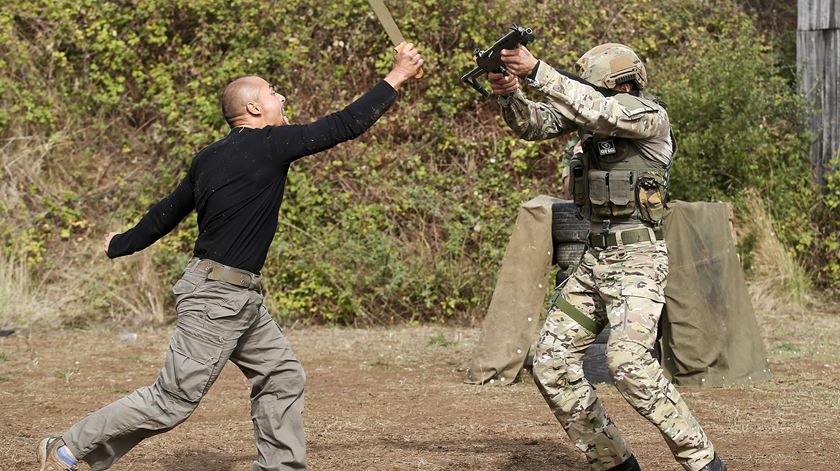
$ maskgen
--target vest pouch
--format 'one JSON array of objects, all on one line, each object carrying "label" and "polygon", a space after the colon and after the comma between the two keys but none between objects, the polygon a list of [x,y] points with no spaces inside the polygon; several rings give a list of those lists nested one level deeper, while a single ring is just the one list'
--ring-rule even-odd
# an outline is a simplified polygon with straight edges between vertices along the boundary
[{"label": "vest pouch", "polygon": [[609,172],[609,200],[611,204],[612,216],[620,218],[629,218],[634,215],[636,198],[635,191],[635,173],[632,171],[616,171]]},{"label": "vest pouch", "polygon": [[639,209],[639,215],[641,220],[656,225],[660,224],[664,216],[665,210],[664,197],[664,185],[661,177],[654,174],[643,174],[638,180],[636,195],[636,202]]},{"label": "vest pouch", "polygon": [[582,158],[576,156],[570,160],[569,167],[570,188],[569,189],[571,195],[576,206],[581,207],[586,206],[587,178],[585,164]]},{"label": "vest pouch", "polygon": [[611,215],[610,208],[608,203],[609,199],[609,188],[608,184],[609,172],[598,170],[590,170],[588,173],[589,197],[593,214],[603,218],[609,218]]}]

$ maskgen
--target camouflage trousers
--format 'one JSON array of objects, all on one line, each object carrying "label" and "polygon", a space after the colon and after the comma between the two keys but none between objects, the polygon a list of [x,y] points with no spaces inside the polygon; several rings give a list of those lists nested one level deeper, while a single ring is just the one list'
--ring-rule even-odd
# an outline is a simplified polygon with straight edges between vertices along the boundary
[{"label": "camouflage trousers", "polygon": [[714,448],[673,385],[664,375],[661,367],[650,353],[656,339],[657,325],[665,301],[663,292],[668,272],[666,245],[661,241],[654,244],[647,242],[604,249],[591,249],[586,252],[578,269],[561,288],[560,297],[551,309],[539,338],[533,366],[535,380],[549,406],[577,448],[585,454],[592,470],[607,470],[629,459],[632,453],[596,395],[596,391],[583,375],[583,354],[608,322],[611,327],[606,356],[608,368],[617,388],[630,405],[659,429],[676,459],[686,470],[697,471],[714,458]]}]

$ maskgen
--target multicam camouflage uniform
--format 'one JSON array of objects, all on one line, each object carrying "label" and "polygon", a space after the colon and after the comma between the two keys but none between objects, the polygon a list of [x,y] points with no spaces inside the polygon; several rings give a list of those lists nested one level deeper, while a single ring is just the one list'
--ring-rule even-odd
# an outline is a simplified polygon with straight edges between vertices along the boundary
[{"label": "multicam camouflage uniform", "polygon": [[[583,353],[608,322],[612,329],[607,348],[608,368],[620,393],[642,415],[658,427],[678,462],[687,470],[698,471],[715,458],[714,448],[676,390],[649,352],[655,343],[657,326],[664,303],[664,290],[668,272],[666,245],[652,233],[656,223],[644,222],[637,216],[618,218],[606,217],[596,211],[590,214],[592,232],[650,230],[651,238],[624,245],[619,234],[617,243],[600,248],[590,247],[577,270],[558,290],[538,342],[533,368],[535,379],[549,406],[574,443],[586,456],[592,470],[609,470],[629,461],[632,452],[598,400],[595,390],[583,375]],[[621,94],[607,98],[589,86],[567,78],[541,62],[527,84],[546,98],[544,103],[529,101],[520,91],[499,99],[504,119],[517,134],[528,140],[549,139],[577,129],[582,140],[614,139],[628,144],[648,167],[665,171],[665,185],[673,153],[673,144],[667,112],[649,95]],[[598,159],[590,142],[590,155]]]}]

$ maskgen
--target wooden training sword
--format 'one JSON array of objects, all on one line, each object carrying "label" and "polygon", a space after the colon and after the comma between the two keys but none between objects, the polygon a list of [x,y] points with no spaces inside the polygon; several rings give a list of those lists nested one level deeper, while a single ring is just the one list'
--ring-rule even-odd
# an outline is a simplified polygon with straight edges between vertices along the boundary
[{"label": "wooden training sword", "polygon": [[[372,8],[386,33],[387,33],[397,52],[400,52],[405,45],[405,40],[383,0],[368,0]],[[424,73],[422,67],[415,76],[416,79],[420,79]]]}]

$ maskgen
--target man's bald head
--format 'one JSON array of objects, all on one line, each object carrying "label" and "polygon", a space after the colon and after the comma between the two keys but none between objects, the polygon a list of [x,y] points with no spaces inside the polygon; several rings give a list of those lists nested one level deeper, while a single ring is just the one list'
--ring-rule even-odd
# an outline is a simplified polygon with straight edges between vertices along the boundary
[{"label": "man's bald head", "polygon": [[227,122],[232,126],[236,118],[248,114],[248,103],[258,103],[260,98],[260,91],[262,87],[269,86],[265,80],[256,76],[245,76],[236,79],[228,84],[225,88],[222,97],[222,108],[223,114]]}]

